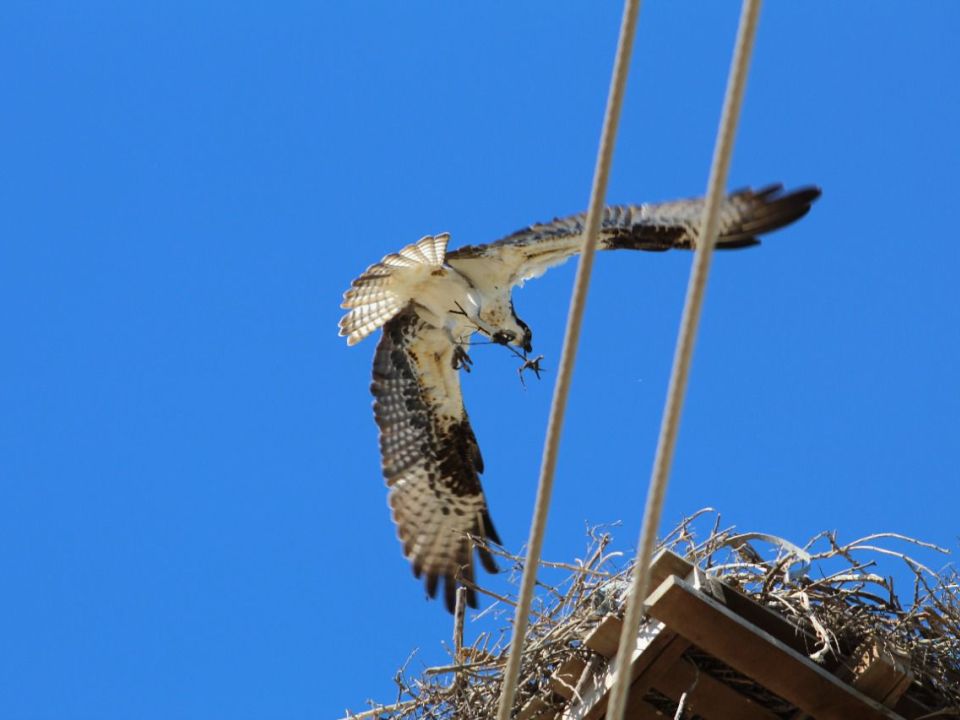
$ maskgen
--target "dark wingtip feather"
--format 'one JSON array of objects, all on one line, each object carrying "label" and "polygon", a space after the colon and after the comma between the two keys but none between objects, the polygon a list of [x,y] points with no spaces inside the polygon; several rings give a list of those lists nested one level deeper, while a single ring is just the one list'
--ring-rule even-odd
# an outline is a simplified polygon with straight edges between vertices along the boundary
[{"label": "dark wingtip feather", "polygon": [[717,249],[735,249],[753,246],[761,243],[757,236],[777,230],[793,223],[805,216],[822,193],[818,186],[804,186],[783,194],[783,184],[770,184],[756,191],[742,190],[730,196],[746,196],[743,200],[752,201],[753,207],[748,217],[738,226],[729,229],[726,235],[718,238]]},{"label": "dark wingtip feather", "polygon": [[455,613],[456,600],[457,582],[452,576],[448,575],[444,577],[444,596],[445,606],[449,613]]},{"label": "dark wingtip feather", "polygon": [[[460,585],[455,577],[447,574],[444,578],[444,604],[446,609],[449,613],[454,614],[456,609],[456,597],[457,591]],[[464,585],[466,592],[466,602],[469,607],[475,609],[478,607],[477,595],[472,583],[472,578],[470,583]]]},{"label": "dark wingtip feather", "polygon": [[[459,569],[455,572],[438,572],[424,569],[422,563],[415,558],[411,558],[411,567],[415,577],[424,577],[426,595],[432,599],[436,599],[441,581],[443,581],[443,596],[446,609],[451,613],[455,612],[456,594],[458,586],[462,585],[466,587],[468,605],[472,608],[478,607],[477,594],[474,588],[475,578],[474,563],[472,554],[475,548],[483,568],[489,573],[499,573],[499,568],[491,552],[486,548],[465,537],[465,541],[458,551]],[[500,540],[492,526],[488,512],[484,510],[477,533],[499,544]],[[407,552],[409,543],[405,543],[405,552]]]},{"label": "dark wingtip feather", "polygon": [[766,198],[781,193],[784,187],[783,183],[776,182],[762,187],[753,192],[755,197]]},{"label": "dark wingtip feather", "polygon": [[753,236],[749,236],[745,237],[741,237],[731,240],[725,240],[721,239],[718,247],[725,250],[746,248],[761,244],[761,241],[757,238]]},{"label": "dark wingtip feather", "polygon": [[803,186],[791,192],[787,197],[794,197],[803,202],[810,204],[819,198],[822,194],[822,189],[818,186],[810,185],[808,186]]},{"label": "dark wingtip feather", "polygon": [[493,524],[489,511],[485,508],[482,515],[483,527],[480,534],[498,544],[502,545],[502,542]]},{"label": "dark wingtip feather", "polygon": [[803,208],[809,209],[813,202],[821,196],[822,190],[817,186],[803,186],[781,195],[784,186],[778,185],[770,187],[754,193],[755,198],[765,201],[764,208],[772,212],[776,210],[793,210]]},{"label": "dark wingtip feather", "polygon": [[[503,544],[493,524],[488,510],[485,509],[482,515],[482,526],[479,534],[497,544]],[[486,571],[492,573],[498,573],[499,569],[492,554],[484,547],[478,545],[476,548],[481,564]]]},{"label": "dark wingtip feather", "polygon": [[478,547],[477,549],[481,564],[486,571],[490,573],[498,573],[499,569],[493,556],[486,548]]},{"label": "dark wingtip feather", "polygon": [[461,564],[457,573],[447,573],[441,576],[434,574],[428,574],[426,591],[430,598],[435,598],[439,580],[442,576],[444,588],[444,603],[447,610],[451,613],[455,612],[457,588],[462,585],[466,588],[466,597],[467,605],[472,608],[478,608],[477,594],[475,588],[475,574],[472,554],[474,547],[480,558],[481,563],[485,570],[491,573],[498,573],[499,569],[491,553],[484,547],[476,546],[472,543],[460,549],[466,554],[460,557]]}]

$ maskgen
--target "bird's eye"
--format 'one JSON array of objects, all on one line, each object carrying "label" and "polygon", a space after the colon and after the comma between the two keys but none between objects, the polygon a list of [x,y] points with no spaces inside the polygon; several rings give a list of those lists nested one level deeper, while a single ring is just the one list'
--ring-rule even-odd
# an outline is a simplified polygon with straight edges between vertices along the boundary
[{"label": "bird's eye", "polygon": [[514,339],[515,335],[509,331],[505,331],[501,330],[496,332],[492,335],[491,339],[494,343],[506,345]]}]

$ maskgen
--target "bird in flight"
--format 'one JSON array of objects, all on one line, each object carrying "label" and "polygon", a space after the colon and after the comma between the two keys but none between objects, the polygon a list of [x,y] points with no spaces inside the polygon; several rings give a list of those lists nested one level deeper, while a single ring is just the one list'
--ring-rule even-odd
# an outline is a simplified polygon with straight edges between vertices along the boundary
[{"label": "bird in flight", "polygon": [[[425,237],[370,266],[345,292],[342,307],[349,310],[339,323],[340,333],[352,346],[379,328],[383,331],[374,356],[372,391],[388,500],[402,546],[416,577],[424,576],[428,596],[435,597],[442,579],[446,608],[453,612],[457,585],[466,585],[468,605],[475,608],[473,549],[487,572],[498,571],[493,556],[475,538],[499,543],[480,482],[484,464],[462,400],[458,371],[470,369],[469,343],[475,333],[514,350],[529,368],[538,369],[539,358],[531,359],[533,331],[516,315],[511,290],[572,257],[581,250],[586,218],[581,214],[530,226],[495,242],[447,251],[449,233]],[[659,251],[695,248],[704,204],[703,197],[658,203],[606,207],[601,222],[598,249]],[[821,193],[818,187],[803,187],[786,193],[780,184],[756,190],[747,189],[728,194],[721,207],[717,249],[734,249],[759,244],[758,236],[784,227],[804,216]]]}]

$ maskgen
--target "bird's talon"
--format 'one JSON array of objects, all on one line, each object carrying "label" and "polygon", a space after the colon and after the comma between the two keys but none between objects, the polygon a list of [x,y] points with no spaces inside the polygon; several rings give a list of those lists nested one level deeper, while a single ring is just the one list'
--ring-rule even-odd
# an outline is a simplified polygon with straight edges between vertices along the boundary
[{"label": "bird's talon", "polygon": [[451,364],[454,370],[458,370],[462,369],[470,373],[473,361],[462,347],[458,345],[454,347]]}]

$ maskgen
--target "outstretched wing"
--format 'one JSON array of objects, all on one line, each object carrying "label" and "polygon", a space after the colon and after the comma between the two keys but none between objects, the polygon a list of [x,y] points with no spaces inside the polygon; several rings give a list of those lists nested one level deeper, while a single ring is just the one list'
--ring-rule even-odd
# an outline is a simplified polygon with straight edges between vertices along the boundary
[{"label": "outstretched wing", "polygon": [[[458,577],[473,581],[473,544],[469,535],[500,541],[491,522],[479,478],[483,465],[480,451],[463,405],[458,374],[452,363],[454,347],[445,332],[424,323],[410,306],[385,324],[375,355],[371,390],[375,398],[374,411],[379,428],[383,470],[389,490],[389,502],[405,555],[411,560],[415,576],[424,575],[428,594],[433,598],[443,578],[446,607],[453,612]],[[477,547],[481,563],[489,572],[497,572],[496,564],[487,550]],[[476,608],[475,592],[468,586],[468,604]]]},{"label": "outstretched wing", "polygon": [[[481,277],[483,283],[499,287],[508,287],[539,276],[549,268],[565,261],[580,251],[586,218],[584,213],[528,227],[494,243],[463,247],[447,254],[447,263],[472,279]],[[630,249],[652,251],[675,249],[690,249],[695,246],[704,204],[703,197],[660,203],[606,207],[601,222],[598,249]],[[757,190],[744,189],[730,194],[722,204],[717,248],[726,249],[747,247],[759,243],[758,236],[790,224],[805,215],[820,194],[819,188],[807,186],[784,194],[782,185],[776,184]]]}]

